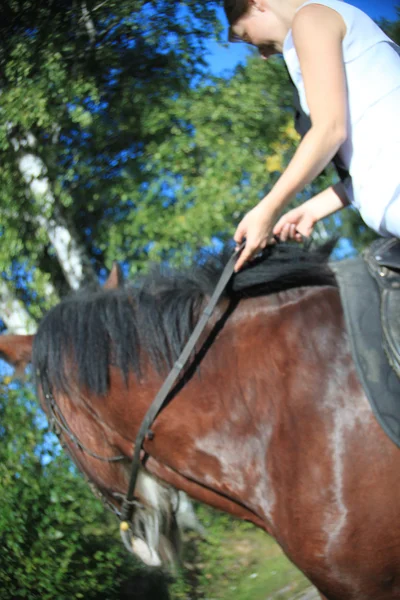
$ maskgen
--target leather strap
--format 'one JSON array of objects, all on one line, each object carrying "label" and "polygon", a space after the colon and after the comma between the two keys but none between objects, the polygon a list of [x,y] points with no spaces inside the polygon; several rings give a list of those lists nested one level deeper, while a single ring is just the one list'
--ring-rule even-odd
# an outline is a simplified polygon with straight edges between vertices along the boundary
[{"label": "leather strap", "polygon": [[123,502],[121,510],[121,532],[126,531],[130,528],[128,524],[132,516],[135,504],[134,493],[138,475],[141,464],[140,455],[142,447],[147,435],[154,435],[150,432],[150,428],[163,406],[178,376],[185,366],[191,355],[215,308],[233,273],[237,257],[243,249],[245,244],[243,243],[232,255],[226,265],[214,291],[196,326],[183,350],[153,401],[143,420],[135,441],[135,447],[129,484],[127,494]]}]

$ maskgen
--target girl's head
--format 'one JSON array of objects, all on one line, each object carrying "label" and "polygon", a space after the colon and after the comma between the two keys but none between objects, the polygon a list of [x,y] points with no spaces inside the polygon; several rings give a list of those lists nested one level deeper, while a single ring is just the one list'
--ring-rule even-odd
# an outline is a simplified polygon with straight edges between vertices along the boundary
[{"label": "girl's head", "polygon": [[250,0],[224,0],[224,8],[226,16],[228,20],[229,26],[229,41],[235,41],[235,39],[230,39],[231,35],[234,36],[232,29],[236,22],[248,12],[250,8]]},{"label": "girl's head", "polygon": [[282,51],[283,42],[294,18],[296,8],[304,2],[304,0],[224,0],[224,7],[229,25],[229,41],[244,41],[258,47],[262,56],[266,58],[272,54]]}]

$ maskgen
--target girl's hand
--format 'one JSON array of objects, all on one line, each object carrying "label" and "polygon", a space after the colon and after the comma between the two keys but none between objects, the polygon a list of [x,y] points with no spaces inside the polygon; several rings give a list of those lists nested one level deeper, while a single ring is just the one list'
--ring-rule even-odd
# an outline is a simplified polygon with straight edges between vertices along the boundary
[{"label": "girl's hand", "polygon": [[349,202],[347,196],[345,186],[341,181],[325,190],[299,206],[283,215],[278,221],[273,229],[273,234],[279,237],[282,242],[291,239],[302,242],[302,236],[306,237],[310,236],[316,223],[327,216],[332,214],[346,206]]},{"label": "girl's hand", "polygon": [[290,239],[301,242],[303,238],[302,236],[306,237],[310,236],[317,220],[314,215],[308,203],[305,203],[290,211],[281,217],[274,227],[273,230],[273,234],[277,236],[284,242]]},{"label": "girl's hand", "polygon": [[235,267],[235,272],[239,271],[246,261],[250,260],[252,257],[266,247],[272,236],[272,228],[276,218],[273,211],[268,210],[268,205],[262,202],[247,213],[238,226],[234,236],[234,241],[239,245],[246,238],[246,244],[237,261]]}]

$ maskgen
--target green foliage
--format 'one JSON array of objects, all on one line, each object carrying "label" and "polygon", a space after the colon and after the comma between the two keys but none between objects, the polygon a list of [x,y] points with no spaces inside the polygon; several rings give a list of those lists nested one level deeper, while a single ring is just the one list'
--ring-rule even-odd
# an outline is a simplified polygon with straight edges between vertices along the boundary
[{"label": "green foliage", "polygon": [[108,599],[124,597],[123,590],[129,580],[139,573],[139,568],[126,553],[117,536],[117,521],[104,511],[102,505],[91,493],[86,483],[71,465],[69,460],[43,427],[43,415],[33,399],[32,393],[17,386],[9,387],[7,381],[0,385],[0,481],[2,493],[2,507],[0,513],[0,595],[2,600],[15,600],[19,598],[64,599],[79,598]]},{"label": "green foliage", "polygon": [[[144,187],[149,186],[149,176],[143,165],[146,145],[166,136],[170,128],[169,116],[164,109],[180,92],[189,88],[194,77],[200,77],[205,68],[204,45],[206,38],[217,35],[220,27],[216,19],[216,3],[210,0],[199,5],[193,0],[177,3],[134,0],[115,2],[73,1],[32,3],[27,0],[9,0],[3,5],[0,29],[0,81],[2,100],[0,119],[0,147],[2,151],[2,163],[0,167],[0,233],[3,239],[0,254],[0,271],[10,270],[10,264],[17,263],[30,271],[35,264],[38,297],[25,292],[25,301],[48,308],[51,302],[43,292],[46,282],[50,282],[61,296],[66,290],[59,262],[49,245],[47,227],[37,218],[44,215],[48,219],[62,213],[67,226],[75,231],[97,273],[116,259],[131,259],[136,250],[126,244],[132,234],[124,225],[125,216],[141,202]],[[35,176],[47,182],[52,201],[34,190],[24,175],[23,160],[27,155],[40,161],[42,171]],[[157,122],[156,130],[151,131],[151,122]],[[141,240],[141,250],[149,243]]]}]

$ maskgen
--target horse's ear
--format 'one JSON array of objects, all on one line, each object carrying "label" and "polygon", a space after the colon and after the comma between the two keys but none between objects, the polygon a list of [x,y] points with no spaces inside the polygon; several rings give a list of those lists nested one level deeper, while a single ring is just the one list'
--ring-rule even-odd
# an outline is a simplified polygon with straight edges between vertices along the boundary
[{"label": "horse's ear", "polygon": [[112,268],[108,277],[104,285],[104,289],[115,289],[123,286],[124,280],[122,270],[120,266],[117,262],[114,262]]},{"label": "horse's ear", "polygon": [[33,341],[34,339],[34,335],[0,335],[0,357],[12,366],[16,368],[19,373],[23,372],[26,366],[31,362]]}]

